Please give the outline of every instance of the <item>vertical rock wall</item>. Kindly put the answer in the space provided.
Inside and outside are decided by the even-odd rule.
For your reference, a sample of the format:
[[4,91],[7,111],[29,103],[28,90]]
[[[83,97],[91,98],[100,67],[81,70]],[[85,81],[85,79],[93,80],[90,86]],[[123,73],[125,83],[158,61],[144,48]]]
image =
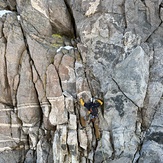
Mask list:
[[[118,163],[137,163],[155,162],[161,163],[163,159],[162,122],[162,103],[163,83],[162,79],[163,65],[163,27],[162,23],[163,17],[163,2],[159,0],[113,0],[109,1],[105,0],[75,0],[52,0],[48,1],[40,0],[0,0],[0,73],[1,77],[0,88],[0,163],[54,163],[75,163],[79,162],[84,163],[99,163],[103,162]],[[104,105],[99,109],[99,123],[101,139],[96,141],[94,125],[86,121],[86,128],[82,128],[81,117],[86,115],[86,109],[79,104],[79,98],[83,97],[84,101],[88,101],[93,96],[100,98],[104,101]]]

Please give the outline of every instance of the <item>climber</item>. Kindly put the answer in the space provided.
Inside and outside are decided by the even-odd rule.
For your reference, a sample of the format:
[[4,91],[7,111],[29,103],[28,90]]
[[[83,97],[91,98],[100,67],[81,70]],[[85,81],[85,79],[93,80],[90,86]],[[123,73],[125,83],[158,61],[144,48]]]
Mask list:
[[[94,123],[93,124],[95,129],[95,135],[97,140],[101,139],[100,138],[100,135],[98,123],[99,123],[98,114],[98,107],[102,105],[103,105],[103,104],[102,100],[93,98],[90,98],[92,99],[88,102],[86,104],[82,98],[80,100],[80,104],[86,108],[87,108],[88,111],[87,114],[88,115],[90,116],[90,121]],[[86,120],[83,118],[81,118],[81,122],[83,127],[86,127],[86,123],[84,121]]]

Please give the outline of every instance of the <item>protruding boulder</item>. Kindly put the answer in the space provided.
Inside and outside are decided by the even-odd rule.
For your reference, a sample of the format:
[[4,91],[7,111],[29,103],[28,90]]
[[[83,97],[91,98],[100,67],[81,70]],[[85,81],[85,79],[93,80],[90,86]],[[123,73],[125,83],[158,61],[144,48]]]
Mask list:
[[78,131],[79,139],[79,143],[80,147],[84,149],[85,150],[87,150],[88,144],[88,140],[86,131],[82,129],[79,129]]
[[22,64],[20,79],[20,82],[17,93],[18,112],[18,116],[22,121],[25,124],[29,125],[33,125],[39,122],[40,120],[41,109],[39,105],[37,94],[37,93],[33,82],[31,69],[29,55],[26,51],[23,53]]
[[79,160],[78,155],[78,147],[77,134],[76,130],[70,130],[69,129],[68,134],[67,142],[71,156],[71,161],[75,163],[76,162],[78,162],[78,158]]
[[69,127],[68,125],[69,129],[71,129],[76,130],[77,128],[77,119],[76,115],[72,114],[69,114]]
[[111,140],[110,136],[110,132],[104,131],[103,131],[101,140],[98,142],[98,144],[95,154],[95,159],[96,161],[94,162],[101,162],[102,160],[106,160],[104,161],[108,160],[109,163],[109,157],[110,159],[113,153],[113,148],[110,140]]
[[62,58],[61,64],[59,66],[59,74],[61,81],[63,91],[69,91],[73,94],[77,93],[76,92],[76,78],[74,70],[74,61],[75,61],[73,56],[72,56],[65,54]]
[[13,104],[14,106],[16,103],[16,92],[18,87],[19,79],[18,75],[19,71],[19,65],[21,61],[21,57],[23,53],[25,50],[25,45],[23,33],[20,25],[18,22],[17,17],[15,13],[11,13],[13,14],[8,14],[5,21],[3,30],[4,34],[4,38],[5,37],[7,41],[6,46],[6,66],[8,82],[11,89],[10,88],[11,94],[11,96]]
[[146,93],[146,92],[149,76],[149,62],[148,58],[143,49],[139,46],[133,50],[133,51],[127,58],[120,63],[116,65],[115,69],[114,70],[114,75],[113,77],[118,84],[119,88],[120,86],[121,91],[125,93],[127,97],[131,99],[136,104],[140,107],[144,106],[143,105],[143,103]]
[[55,97],[49,98],[49,100],[51,104],[51,110],[49,116],[49,120],[51,124],[55,126],[55,125],[67,123],[68,122],[68,118],[67,111],[65,107],[64,96],[59,96],[61,97]]
[[67,140],[67,127],[64,125],[59,125],[58,124],[57,129],[54,136],[53,147],[53,155],[54,163],[60,162],[64,162],[66,158],[67,154],[68,156]]
[[52,64],[50,65],[49,65],[46,72],[47,76],[46,87],[46,95],[48,98],[57,97],[61,96],[62,94],[61,86],[60,84],[60,80],[58,74],[54,65]]

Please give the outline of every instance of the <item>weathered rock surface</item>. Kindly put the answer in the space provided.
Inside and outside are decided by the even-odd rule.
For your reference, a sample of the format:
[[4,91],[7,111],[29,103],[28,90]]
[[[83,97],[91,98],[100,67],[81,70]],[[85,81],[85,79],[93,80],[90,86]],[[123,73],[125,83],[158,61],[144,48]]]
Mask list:
[[[0,87],[0,163],[75,163],[79,162],[84,163],[91,162],[100,163],[104,162],[117,163],[143,163],[152,162],[163,163],[163,143],[162,139],[163,133],[162,116],[163,100],[162,102],[163,90],[163,3],[161,0],[114,0],[110,1],[106,0],[75,0],[51,0],[47,1],[43,0],[0,0],[0,74],[1,78]],[[81,117],[87,115],[87,110],[78,103],[79,98],[83,97],[86,102],[93,96],[101,98],[104,102],[103,107],[99,108],[99,123],[101,139],[96,141],[94,125],[88,121],[85,122],[85,128],[82,127]]]

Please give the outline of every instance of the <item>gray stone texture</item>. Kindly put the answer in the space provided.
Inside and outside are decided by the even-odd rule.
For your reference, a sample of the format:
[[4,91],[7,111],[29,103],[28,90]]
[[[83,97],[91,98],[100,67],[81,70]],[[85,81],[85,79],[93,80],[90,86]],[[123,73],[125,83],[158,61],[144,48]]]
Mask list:
[[[103,162],[116,163],[163,163],[163,133],[162,114],[163,102],[162,98],[163,92],[163,5],[162,0],[75,0],[0,0],[0,74],[1,78],[0,89],[0,163],[89,163],[99,163]],[[80,105],[79,100],[82,97],[86,103],[93,96],[102,99],[105,104],[99,108],[99,127],[101,136],[101,140],[96,140],[94,126],[89,121],[86,108]],[[85,128],[82,127],[81,118],[85,115],[86,123]]]

